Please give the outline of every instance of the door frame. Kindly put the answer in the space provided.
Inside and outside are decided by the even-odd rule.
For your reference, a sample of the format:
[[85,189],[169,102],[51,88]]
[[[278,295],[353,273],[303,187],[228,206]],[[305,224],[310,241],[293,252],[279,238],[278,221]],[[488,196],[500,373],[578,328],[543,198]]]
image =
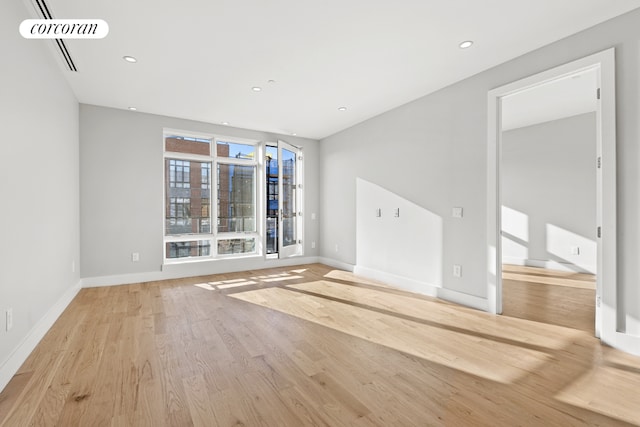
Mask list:
[[[277,140],[278,158],[278,189],[279,215],[278,219],[279,223],[278,230],[278,258],[287,258],[292,256],[303,255],[302,234],[302,213],[303,201],[302,182],[303,176],[302,172],[303,162],[302,149],[282,140]],[[284,242],[283,205],[284,200],[283,173],[283,159],[282,152],[284,149],[295,154],[295,168],[294,172],[295,176],[295,205],[294,214],[296,219],[295,224],[295,237],[296,243],[285,247]]]
[[[502,314],[502,273],[501,222],[501,165],[502,139],[501,134],[502,98],[565,77],[590,69],[596,69],[600,94],[596,115],[597,154],[593,164],[597,171],[596,198],[596,216],[597,226],[601,228],[601,237],[597,239],[597,275],[595,307],[596,311],[595,334],[608,344],[614,345],[618,335],[624,335],[617,332],[617,296],[616,211],[616,144],[615,121],[615,49],[611,48],[606,50],[502,86],[489,91],[488,97],[487,218],[488,260],[487,285],[487,298],[489,311],[495,314]],[[597,168],[599,157],[601,167]]]

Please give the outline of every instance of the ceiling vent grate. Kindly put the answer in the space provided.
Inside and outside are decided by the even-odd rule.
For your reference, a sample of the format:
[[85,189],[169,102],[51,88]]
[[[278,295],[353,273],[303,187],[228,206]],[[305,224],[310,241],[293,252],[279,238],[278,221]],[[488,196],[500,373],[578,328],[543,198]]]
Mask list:
[[[72,58],[66,45],[62,39],[54,39],[58,52],[62,55],[63,61],[66,65],[68,69],[73,72],[78,72],[77,68]],[[40,15],[42,19],[54,19],[53,15],[44,0],[32,0],[33,3]]]

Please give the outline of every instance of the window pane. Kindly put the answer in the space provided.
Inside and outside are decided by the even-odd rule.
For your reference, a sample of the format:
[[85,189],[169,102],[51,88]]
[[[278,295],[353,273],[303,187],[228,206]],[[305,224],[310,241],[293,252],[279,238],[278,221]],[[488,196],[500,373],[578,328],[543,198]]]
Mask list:
[[211,233],[210,186],[210,177],[211,163],[185,160],[165,159],[166,172],[165,205],[165,235],[193,234],[202,233]]
[[218,141],[216,151],[217,149],[217,156],[227,158],[235,158],[242,159],[255,160],[255,145],[234,143],[232,142]]
[[282,198],[282,207],[283,211],[282,226],[282,240],[282,246],[288,246],[293,245],[297,243],[296,230],[296,177],[295,173],[296,161],[296,154],[286,149],[282,149],[282,187],[283,191]]
[[191,154],[210,155],[211,139],[179,136],[172,135],[165,137],[165,150],[169,152],[175,152]]
[[256,166],[243,166],[224,164],[218,164],[218,232],[256,232],[256,195],[255,186]]
[[265,160],[267,208],[266,217],[266,254],[278,253],[278,224],[279,220],[278,183],[278,151],[277,147],[267,146]]
[[221,255],[227,254],[248,253],[255,253],[255,238],[235,238],[233,239],[222,239],[218,240],[218,254]]
[[211,240],[199,240],[197,241],[175,242],[166,242],[166,257],[169,259],[192,257],[210,256],[211,252]]

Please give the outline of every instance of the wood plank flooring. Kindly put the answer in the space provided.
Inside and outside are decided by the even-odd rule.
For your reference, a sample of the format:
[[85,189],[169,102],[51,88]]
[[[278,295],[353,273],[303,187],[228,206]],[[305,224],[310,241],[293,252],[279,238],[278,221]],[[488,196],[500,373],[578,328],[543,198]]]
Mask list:
[[601,345],[588,331],[506,316],[494,316],[419,295],[404,292],[319,264],[312,265],[82,290],[0,395],[0,426],[8,426],[372,426],[595,426],[640,425],[640,360]]
[[582,273],[566,272],[530,267],[510,265],[504,264],[503,269],[503,315],[578,329],[594,334],[595,328],[595,301],[596,290],[595,275]]

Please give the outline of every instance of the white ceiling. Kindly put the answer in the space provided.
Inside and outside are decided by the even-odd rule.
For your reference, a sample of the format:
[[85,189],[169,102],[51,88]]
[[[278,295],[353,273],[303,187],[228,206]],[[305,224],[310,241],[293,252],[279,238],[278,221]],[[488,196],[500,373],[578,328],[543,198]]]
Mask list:
[[509,130],[514,129],[594,111],[597,109],[597,73],[595,69],[585,71],[549,82],[503,98],[502,105],[502,130]]
[[[109,36],[101,40],[68,40],[67,44],[79,70],[75,73],[64,71],[79,102],[118,108],[136,107],[139,111],[266,131],[304,136],[319,139],[501,63],[640,6],[640,0],[395,0],[329,0],[310,2],[302,0],[104,0],[46,0],[56,18],[85,18],[104,19],[110,26]],[[474,46],[466,50],[459,49],[458,44],[465,40],[475,40]],[[131,64],[121,60],[124,55],[136,56],[138,63]],[[262,92],[251,91],[252,86],[262,86]]]

